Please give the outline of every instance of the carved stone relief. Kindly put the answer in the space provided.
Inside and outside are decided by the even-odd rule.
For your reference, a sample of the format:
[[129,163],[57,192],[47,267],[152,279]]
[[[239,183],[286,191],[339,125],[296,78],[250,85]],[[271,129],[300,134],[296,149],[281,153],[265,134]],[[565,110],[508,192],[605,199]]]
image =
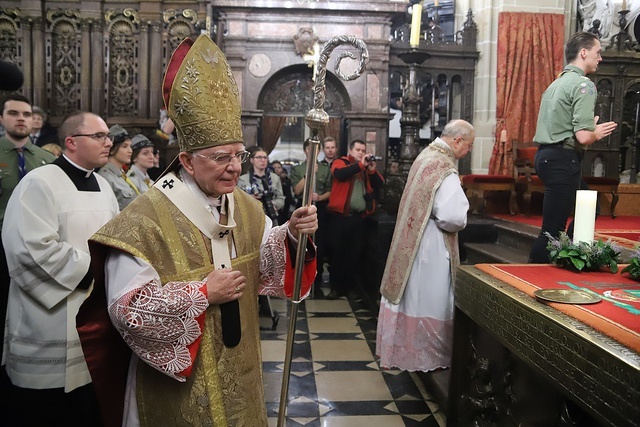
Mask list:
[[[304,115],[313,107],[313,81],[308,70],[299,71],[292,67],[289,72],[285,70],[271,79],[265,86],[258,101],[258,108],[264,110],[265,114],[269,114]],[[331,115],[340,115],[343,111],[351,109],[348,96],[342,87],[327,74],[326,87],[325,111]]]
[[136,53],[139,40],[138,26],[139,22],[137,12],[130,9],[126,9],[121,13],[112,12],[107,15],[107,22],[110,22],[109,33],[109,116],[137,116],[137,71],[137,57]]
[[297,34],[293,37],[294,41],[296,55],[302,56],[308,53],[313,50],[314,43],[318,42],[319,38],[315,35],[312,28],[300,28]]
[[18,39],[17,35],[20,21],[16,19],[19,15],[17,9],[0,8],[0,59],[2,59],[14,63],[18,63],[17,47],[18,43]]
[[166,30],[167,38],[166,54],[164,56],[165,62],[162,69],[166,68],[166,61],[168,61],[172,53],[185,38],[195,36],[197,32],[195,27],[198,25],[197,14],[194,10],[188,9],[182,10],[170,9],[163,12],[163,22]]
[[80,32],[78,17],[78,11],[67,10],[50,11],[47,15],[48,26],[47,31],[47,38],[51,47],[51,66],[49,71],[51,80],[50,95],[50,109],[58,115],[63,116],[80,108],[79,102],[80,96],[80,60],[79,56]]

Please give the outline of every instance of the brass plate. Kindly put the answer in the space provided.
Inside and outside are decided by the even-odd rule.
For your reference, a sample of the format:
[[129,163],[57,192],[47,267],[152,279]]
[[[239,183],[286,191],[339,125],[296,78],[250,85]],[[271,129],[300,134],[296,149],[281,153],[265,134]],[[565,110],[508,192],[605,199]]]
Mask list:
[[557,289],[542,289],[534,291],[535,297],[541,300],[550,302],[570,304],[593,304],[601,301],[600,297],[587,292],[577,290]]

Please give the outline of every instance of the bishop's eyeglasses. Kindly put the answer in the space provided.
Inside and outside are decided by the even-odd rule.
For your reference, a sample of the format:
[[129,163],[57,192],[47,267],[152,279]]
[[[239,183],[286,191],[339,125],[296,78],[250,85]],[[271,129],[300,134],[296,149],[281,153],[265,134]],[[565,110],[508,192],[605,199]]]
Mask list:
[[204,158],[210,160],[214,162],[218,165],[226,165],[230,164],[233,159],[238,160],[240,164],[245,163],[249,157],[250,153],[247,151],[241,151],[234,155],[228,154],[216,154],[208,156],[202,155],[198,153],[193,153],[193,155]]

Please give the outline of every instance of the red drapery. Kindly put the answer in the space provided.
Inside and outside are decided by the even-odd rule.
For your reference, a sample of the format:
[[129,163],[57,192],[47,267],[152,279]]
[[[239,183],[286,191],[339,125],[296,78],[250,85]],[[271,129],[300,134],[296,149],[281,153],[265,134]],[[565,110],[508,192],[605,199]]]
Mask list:
[[328,136],[332,136],[336,141],[336,146],[338,146],[341,137],[342,117],[330,117],[329,122],[326,126],[319,130],[318,135],[321,142]]
[[262,147],[268,155],[273,149],[276,145],[282,131],[286,118],[287,117],[281,116],[264,116],[262,120]]
[[[275,147],[281,134],[286,118],[283,116],[267,116],[269,115],[263,117],[262,126],[262,131],[263,139],[261,147],[269,154]],[[327,125],[319,130],[318,136],[321,142],[327,136],[333,136],[338,144],[341,136],[342,118],[340,117],[330,117],[329,122]],[[301,141],[301,147],[303,141]]]
[[500,175],[513,175],[513,165],[511,140],[531,142],[535,133],[537,119],[542,93],[564,67],[564,15],[556,14],[512,12],[503,12],[499,14],[498,24],[497,65],[497,93],[495,141],[489,167],[489,174]]

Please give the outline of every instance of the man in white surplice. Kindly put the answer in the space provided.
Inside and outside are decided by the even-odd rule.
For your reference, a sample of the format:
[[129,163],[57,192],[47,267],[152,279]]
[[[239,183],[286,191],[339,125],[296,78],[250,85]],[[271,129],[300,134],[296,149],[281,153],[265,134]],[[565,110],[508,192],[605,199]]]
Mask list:
[[90,267],[91,261],[87,241],[91,235],[118,213],[117,200],[107,181],[92,171],[107,163],[111,142],[108,125],[98,116],[83,111],[66,117],[60,128],[64,153],[52,163],[33,170],[22,179],[12,194],[7,206],[2,233],[11,279],[4,342],[3,360],[13,387],[9,396],[12,419],[6,425],[99,425],[99,413],[95,394],[76,330],[75,315],[89,292],[93,277]]
[[459,263],[457,232],[466,226],[469,204],[460,183],[455,161],[462,158],[471,150],[475,136],[475,129],[465,120],[453,120],[446,125],[440,138],[436,139],[420,153],[412,165],[399,207],[396,225],[381,285],[381,301],[378,322],[376,354],[380,357],[381,366],[387,368],[397,368],[410,371],[428,371],[449,366],[451,355],[453,312],[453,284],[455,280],[455,271]]

